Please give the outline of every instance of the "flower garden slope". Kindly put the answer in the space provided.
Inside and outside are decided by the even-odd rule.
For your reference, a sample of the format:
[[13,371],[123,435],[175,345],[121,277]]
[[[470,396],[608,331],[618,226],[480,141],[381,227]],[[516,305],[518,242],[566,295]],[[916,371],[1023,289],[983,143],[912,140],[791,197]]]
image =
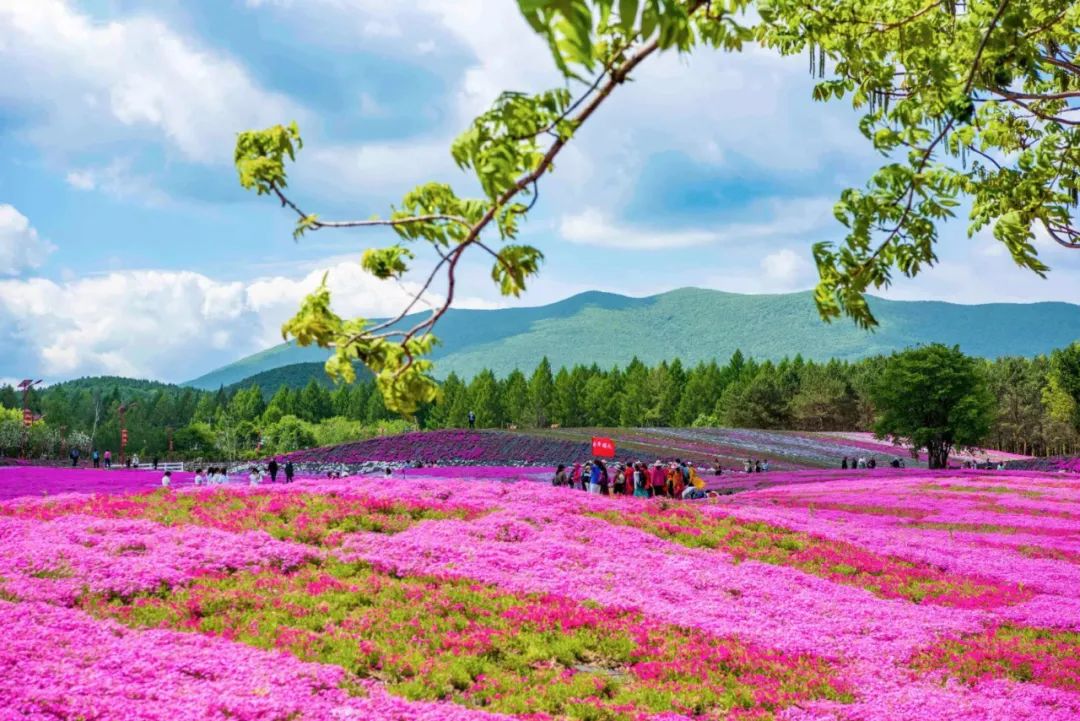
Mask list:
[[288,454],[284,458],[298,464],[321,464],[360,465],[373,462],[408,463],[418,461],[429,464],[467,466],[476,465],[507,466],[546,466],[586,459],[591,455],[591,446],[582,442],[578,443],[496,431],[442,430],[383,437],[331,447],[306,450]]
[[[602,497],[539,483],[505,483],[405,477],[307,481],[271,487],[22,499],[1,504],[0,536],[14,552],[1,570],[0,621],[8,631],[0,640],[0,709],[18,709],[18,718],[228,719],[238,721],[487,719],[493,711],[526,721],[668,721],[746,719],[789,721],[1070,720],[1080,719],[1079,656],[1080,478],[1034,473],[884,471],[774,474],[819,479],[694,503]],[[250,527],[265,521],[276,538]],[[354,510],[366,521],[345,524]]]

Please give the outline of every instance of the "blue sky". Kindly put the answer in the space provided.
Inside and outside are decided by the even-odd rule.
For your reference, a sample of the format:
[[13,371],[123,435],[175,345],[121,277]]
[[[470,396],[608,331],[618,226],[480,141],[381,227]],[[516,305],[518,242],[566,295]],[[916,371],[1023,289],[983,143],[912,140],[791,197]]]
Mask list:
[[[272,203],[241,191],[229,160],[236,131],[296,119],[308,142],[292,175],[293,193],[305,208],[329,218],[365,217],[384,211],[414,185],[433,179],[452,181],[462,193],[473,192],[469,179],[455,171],[448,154],[449,141],[503,89],[538,90],[560,84],[545,49],[505,0],[0,0],[0,210],[0,379],[32,374],[54,379],[104,372],[183,381],[275,342],[281,323],[327,269],[342,312],[379,315],[397,308],[416,283],[382,284],[361,274],[356,261],[364,248],[388,240],[383,232],[318,233],[294,244],[291,218]],[[541,189],[541,200],[523,235],[547,253],[543,276],[520,302],[535,306],[593,287],[642,296],[689,284],[739,292],[785,292],[813,287],[810,243],[843,237],[829,210],[842,187],[861,184],[878,160],[856,130],[856,115],[843,103],[814,104],[806,61],[753,49],[734,55],[711,52],[655,58],[591,120]],[[1079,300],[1080,256],[1040,243],[1055,272],[1047,282],[1014,269],[1005,253],[984,235],[968,239],[960,219],[942,231],[941,266],[914,281],[900,280],[885,295],[961,302]],[[487,308],[506,304],[487,279],[487,266],[468,266],[462,305]]]

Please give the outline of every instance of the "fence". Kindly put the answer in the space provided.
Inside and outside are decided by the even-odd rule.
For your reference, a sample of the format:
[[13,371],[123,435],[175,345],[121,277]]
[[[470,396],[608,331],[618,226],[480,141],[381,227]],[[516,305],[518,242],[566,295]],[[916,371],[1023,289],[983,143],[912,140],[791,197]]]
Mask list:
[[[157,466],[157,470],[164,471],[183,472],[185,468],[185,464],[182,462],[159,462]],[[149,463],[142,463],[131,467],[140,470],[154,470],[153,464]]]

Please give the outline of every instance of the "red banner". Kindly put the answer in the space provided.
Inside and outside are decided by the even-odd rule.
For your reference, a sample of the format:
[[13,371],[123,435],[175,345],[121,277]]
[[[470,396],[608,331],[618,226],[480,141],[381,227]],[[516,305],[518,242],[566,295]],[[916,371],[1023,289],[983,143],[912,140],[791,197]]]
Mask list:
[[126,428],[121,431],[121,446],[126,447],[128,440],[128,433]]
[[595,457],[611,458],[615,458],[615,444],[610,438],[596,437],[592,437],[592,452]]
[[33,412],[29,409],[24,409],[23,414],[23,420],[24,426],[29,427],[33,424]]

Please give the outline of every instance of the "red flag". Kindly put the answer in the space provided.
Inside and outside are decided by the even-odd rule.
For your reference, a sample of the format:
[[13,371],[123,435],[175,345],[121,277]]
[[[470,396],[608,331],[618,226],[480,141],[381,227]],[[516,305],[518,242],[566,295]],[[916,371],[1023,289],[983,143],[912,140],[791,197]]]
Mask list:
[[33,412],[29,409],[24,409],[23,414],[23,418],[24,426],[29,427],[33,424]]
[[126,428],[121,431],[121,446],[126,447],[128,440],[128,433]]
[[615,444],[610,438],[596,437],[592,437],[592,451],[594,456],[606,458],[615,458]]

